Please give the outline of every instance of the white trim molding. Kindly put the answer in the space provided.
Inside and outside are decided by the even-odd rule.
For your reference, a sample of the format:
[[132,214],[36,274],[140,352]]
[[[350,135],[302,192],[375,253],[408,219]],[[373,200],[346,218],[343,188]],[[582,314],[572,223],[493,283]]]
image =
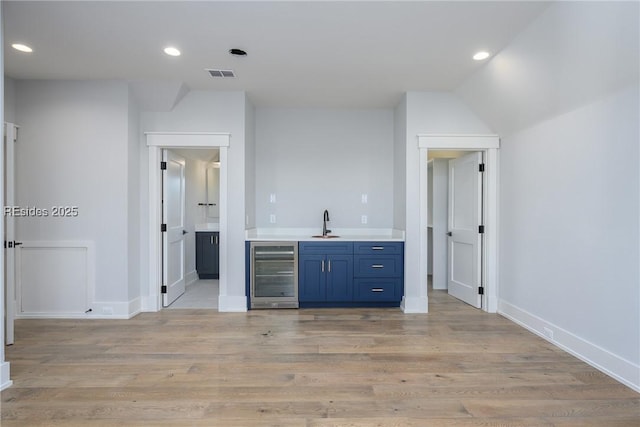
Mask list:
[[467,150],[483,150],[492,148],[495,149],[499,148],[500,141],[498,135],[474,134],[418,134],[418,144],[419,148],[436,149],[445,149],[452,150],[456,149]]
[[[0,364],[0,391],[4,390],[8,388],[12,385],[12,381],[10,379],[10,364],[11,363],[2,361]],[[1,344],[4,346],[4,343]]]
[[147,142],[147,146],[164,147],[170,147],[174,148],[183,147],[191,148],[198,147],[205,147],[209,148],[216,147],[228,147],[230,143],[230,133],[194,132],[145,132]]
[[[61,256],[71,249],[76,250],[81,250],[84,254],[82,266],[86,273],[84,286],[85,298],[85,307],[77,311],[24,312],[16,311],[16,318],[85,318],[92,317],[93,305],[95,300],[95,246],[93,241],[24,241],[22,245],[16,248],[16,302],[17,307],[23,307],[23,280],[22,259],[27,251],[39,251],[43,250],[58,254]],[[34,268],[31,264],[28,268]],[[91,308],[92,311],[84,311]]]
[[[162,307],[160,288],[162,279],[161,262],[162,255],[160,230],[161,218],[161,172],[159,167],[163,148],[220,148],[220,154],[220,237],[220,269],[219,282],[220,294],[219,301],[226,294],[227,284],[228,218],[227,163],[227,152],[230,146],[231,135],[227,133],[197,132],[145,132],[148,148],[149,198],[149,244],[148,248],[149,262],[149,279],[147,291],[143,289],[140,304],[140,311],[153,312],[159,311]],[[219,304],[219,311],[236,311],[232,309],[226,310],[227,304]],[[246,312],[246,299],[244,303]]]
[[640,393],[640,366],[618,356],[601,347],[565,330],[560,327],[503,300],[499,300],[498,313],[558,347],[636,391]]
[[498,217],[499,195],[498,189],[499,169],[499,156],[500,140],[497,135],[481,134],[417,134],[420,165],[420,188],[419,192],[420,204],[419,236],[420,260],[425,260],[420,266],[420,283],[425,283],[425,293],[424,298],[427,302],[403,300],[403,311],[408,312],[428,312],[418,310],[428,309],[428,296],[426,296],[428,245],[428,226],[427,221],[428,213],[428,150],[451,150],[480,151],[484,152],[485,171],[484,176],[484,223],[485,227],[484,242],[484,272],[483,276],[484,294],[482,298],[482,310],[492,313],[496,312],[498,308],[498,287],[499,283],[498,268],[498,253],[499,224]]

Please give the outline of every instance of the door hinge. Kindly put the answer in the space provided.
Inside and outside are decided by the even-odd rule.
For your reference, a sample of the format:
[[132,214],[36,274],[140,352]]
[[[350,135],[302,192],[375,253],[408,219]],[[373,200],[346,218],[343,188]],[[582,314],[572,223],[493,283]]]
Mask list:
[[481,286],[478,289],[478,294],[480,295],[484,295],[484,288],[485,287]]
[[479,172],[484,172],[485,170],[485,165],[486,164],[482,163],[480,164],[479,165]]
[[163,161],[161,161],[160,165],[160,169],[162,170],[166,170],[167,168],[167,162]]
[[478,231],[480,234],[484,234],[485,230],[485,229],[484,225],[479,225],[478,230]]
[[162,285],[161,288],[161,293],[163,294],[167,294],[167,287],[166,285]]
[[167,230],[167,225],[165,224],[161,224],[161,232],[166,232]]

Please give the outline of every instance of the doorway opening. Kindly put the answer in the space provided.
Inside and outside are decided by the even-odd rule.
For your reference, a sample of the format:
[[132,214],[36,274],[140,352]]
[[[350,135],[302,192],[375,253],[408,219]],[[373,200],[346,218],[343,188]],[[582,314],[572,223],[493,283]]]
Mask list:
[[427,198],[428,256],[427,262],[429,291],[445,291],[450,295],[477,308],[481,308],[483,287],[483,262],[484,252],[482,228],[484,223],[483,206],[484,168],[483,152],[460,150],[450,151],[430,150],[428,156]]
[[[195,309],[217,309],[219,293],[219,225],[220,218],[219,184],[220,152],[219,148],[189,149],[163,149],[163,156],[165,162],[171,157],[176,167],[168,167],[164,170],[163,197],[163,223],[167,225],[167,231],[163,235],[163,279],[168,292],[163,294],[163,307],[168,308]],[[167,185],[167,181],[176,183],[182,181],[181,185]],[[178,194],[171,194],[172,189]],[[176,232],[172,232],[172,228],[176,228]]]
[[[424,284],[423,295],[428,301],[429,267],[436,268],[436,250],[431,246],[439,236],[440,248],[446,247],[446,251],[439,253],[439,268],[443,269],[442,259],[447,256],[444,280],[442,270],[437,278],[433,277],[434,285],[441,289],[446,285],[448,291],[452,284],[451,279],[463,279],[467,282],[473,282],[472,287],[466,288],[467,296],[475,301],[473,305],[485,311],[495,313],[497,309],[497,288],[498,284],[497,267],[498,258],[497,249],[498,224],[497,220],[498,198],[498,160],[499,138],[494,135],[418,135],[420,155],[420,178],[421,182],[420,201],[420,228],[421,276]],[[435,220],[430,217],[429,210],[435,205],[432,197],[436,195],[435,189],[429,192],[430,167],[435,168],[435,155],[431,166],[428,162],[430,152],[453,152],[468,152],[459,158],[474,158],[475,166],[461,167],[456,176],[460,183],[469,183],[470,178],[476,179],[470,184],[476,186],[478,199],[470,199],[462,196],[465,192],[459,193],[458,205],[467,203],[470,208],[467,212],[476,212],[478,220],[477,226],[464,215],[456,217],[456,212],[451,210],[451,203],[455,201],[455,193],[452,200],[447,183],[447,205],[446,224],[440,216],[439,230],[445,232],[446,245],[441,235],[435,235]],[[463,260],[477,259],[478,270],[456,267],[455,263],[451,266],[452,252]],[[462,241],[455,238],[461,237],[461,230],[450,229],[451,221],[463,222],[468,231]],[[451,172],[447,161],[447,180],[451,180]],[[431,179],[435,181],[434,174],[435,169],[431,169]],[[456,298],[460,298],[460,293],[454,290]],[[480,167],[483,172],[477,176]],[[439,170],[438,174],[444,174],[443,170]],[[433,265],[428,264],[433,258]],[[476,168],[472,177],[471,171]],[[475,246],[471,240],[473,235]]]
[[[164,270],[162,244],[162,226],[163,222],[162,193],[162,173],[161,166],[163,150],[168,149],[192,156],[196,156],[196,150],[217,150],[217,155],[215,159],[210,158],[206,160],[218,160],[207,162],[215,165],[219,176],[218,195],[217,226],[219,253],[218,263],[219,267],[217,295],[218,305],[221,298],[227,294],[227,197],[227,150],[229,146],[230,135],[225,133],[208,133],[150,132],[146,134],[149,151],[149,279],[148,296],[143,298],[143,311],[159,311],[163,306],[163,278]],[[206,224],[213,223],[212,218],[207,218],[206,206],[198,206],[195,211],[196,218],[199,214],[206,222],[196,224],[202,226]],[[199,200],[192,200],[196,205],[200,203],[208,205],[207,196],[200,194]],[[195,223],[192,234],[195,238]]]

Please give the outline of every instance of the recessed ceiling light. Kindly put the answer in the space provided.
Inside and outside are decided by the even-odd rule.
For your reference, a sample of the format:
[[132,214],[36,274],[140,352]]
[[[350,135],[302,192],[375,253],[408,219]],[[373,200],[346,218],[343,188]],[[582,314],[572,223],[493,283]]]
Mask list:
[[247,54],[247,52],[241,49],[235,48],[233,48],[229,50],[229,52],[231,55],[240,56],[246,56]]
[[20,52],[29,53],[33,52],[33,49],[30,47],[26,45],[18,43],[14,43],[16,44],[12,44],[12,47]]
[[488,52],[484,51],[479,51],[481,52],[477,52],[473,57],[474,60],[478,61],[486,59],[491,55]]
[[181,53],[177,48],[173,47],[167,47],[165,48],[164,49],[164,53],[170,56],[174,56],[174,57],[182,55],[181,54]]

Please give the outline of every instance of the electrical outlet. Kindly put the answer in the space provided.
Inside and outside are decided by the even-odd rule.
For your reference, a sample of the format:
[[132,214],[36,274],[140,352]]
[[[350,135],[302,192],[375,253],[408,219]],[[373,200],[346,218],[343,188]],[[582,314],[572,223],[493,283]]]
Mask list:
[[274,214],[270,214],[270,223],[275,224],[276,222],[276,215]]
[[270,196],[270,203],[274,204],[275,202],[276,204],[276,195],[275,193],[271,193]]
[[249,217],[250,216],[246,215],[246,219],[245,222],[248,227],[249,224]]
[[103,307],[102,310],[102,314],[105,315],[113,315],[114,313],[113,308],[111,307]]
[[364,192],[361,196],[361,200],[362,204],[367,204],[368,202],[368,195],[365,193]]
[[367,215],[362,215],[361,218],[361,224],[367,224],[368,220],[368,219]]
[[545,336],[551,340],[553,340],[554,336],[554,334],[553,330],[547,327],[543,327],[544,332]]

